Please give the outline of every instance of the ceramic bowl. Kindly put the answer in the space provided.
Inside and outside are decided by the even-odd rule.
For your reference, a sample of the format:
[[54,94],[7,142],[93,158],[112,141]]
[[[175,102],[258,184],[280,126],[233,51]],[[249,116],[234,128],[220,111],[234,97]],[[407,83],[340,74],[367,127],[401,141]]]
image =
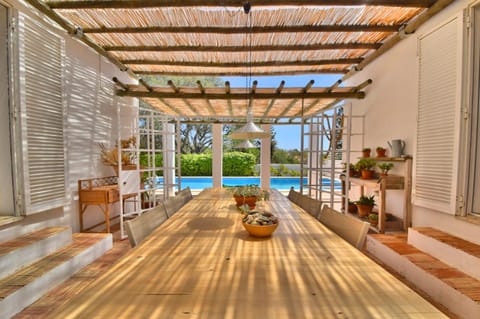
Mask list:
[[278,223],[270,225],[255,225],[244,223],[243,224],[244,227],[250,235],[254,237],[267,237],[271,236],[278,226]]

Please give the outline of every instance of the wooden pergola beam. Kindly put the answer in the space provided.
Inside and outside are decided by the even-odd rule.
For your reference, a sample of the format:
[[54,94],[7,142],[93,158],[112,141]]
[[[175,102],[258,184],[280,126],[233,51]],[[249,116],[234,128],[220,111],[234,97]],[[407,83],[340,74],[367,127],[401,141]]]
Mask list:
[[[278,117],[280,118],[285,116],[298,101],[299,99],[304,98],[308,91],[313,85],[315,81],[311,79],[303,89],[303,94],[300,96],[296,95],[298,96],[292,100],[289,104],[282,112]],[[310,92],[309,96],[313,96],[312,95]],[[329,94],[333,94],[331,93],[326,93]]]
[[232,27],[210,26],[206,27],[200,26],[158,26],[136,27],[119,27],[109,28],[107,27],[89,28],[82,29],[84,33],[190,33],[196,33],[201,34],[210,33],[221,34],[274,33],[288,33],[309,32],[313,33],[324,32],[397,32],[402,26],[396,24],[394,25],[303,25],[281,26],[258,26],[246,27],[242,26],[236,27]]
[[[232,103],[230,99],[229,98],[227,102],[228,104],[229,113],[232,118],[234,114],[233,111],[233,107]],[[229,95],[231,92],[230,82],[226,80],[225,85],[226,94]]]
[[185,45],[173,46],[148,46],[144,45],[132,46],[126,46],[122,45],[118,46],[104,46],[103,48],[107,51],[138,52],[142,51],[155,52],[180,52],[184,51],[203,52],[248,52],[271,51],[301,51],[324,50],[355,49],[369,49],[376,50],[383,44],[379,43],[332,43],[328,44],[320,43],[315,44],[303,45],[272,45],[244,46],[189,46]]
[[[264,114],[263,115],[264,118],[267,117],[267,116],[274,104],[276,100],[277,99],[271,99],[269,103],[269,104],[265,110]],[[280,94],[284,87],[286,82],[283,79],[278,87],[275,92],[276,94]]]
[[[248,71],[240,72],[230,72],[222,71],[218,72],[198,71],[187,72],[169,71],[138,71],[132,70],[135,74],[140,75],[157,75],[180,76],[246,76],[250,74]],[[320,70],[307,70],[283,71],[262,72],[260,73],[253,70],[252,75],[259,76],[267,76],[286,75],[309,74],[345,74],[350,71],[347,69],[324,69]]]
[[[208,109],[211,114],[215,114],[215,111],[209,99],[206,99]],[[198,81],[196,82],[201,94],[205,94],[205,89],[202,84],[200,80],[196,80]]]
[[[203,94],[199,93],[190,93],[180,92],[176,93],[166,92],[156,92],[126,91],[119,90],[116,94],[119,96],[124,96],[142,98],[178,99],[203,99],[207,98],[211,100],[245,100],[246,96],[244,93],[232,93],[228,94],[216,93],[207,93]],[[283,93],[279,94],[273,93],[257,93],[249,97],[254,100],[277,99],[299,99],[303,98],[308,99],[332,98],[345,99],[351,98],[356,99],[361,99],[365,97],[365,92],[333,92],[329,93],[323,92]]]
[[[243,5],[246,0],[224,0],[220,2],[217,0],[207,0],[203,1],[193,0],[146,0],[142,1],[122,0],[84,0],[82,1],[46,1],[47,5],[55,9],[86,9],[133,8],[162,7],[217,7],[221,6],[228,7],[237,7],[243,10]],[[360,5],[377,6],[412,7],[430,7],[435,0],[341,0],[251,0],[252,7],[259,6],[356,6]]]
[[346,58],[344,59],[329,59],[315,60],[293,61],[273,61],[253,62],[249,63],[248,61],[242,62],[205,62],[197,61],[199,62],[185,61],[175,61],[149,60],[140,60],[136,59],[128,60],[121,60],[122,63],[126,65],[160,65],[177,66],[200,67],[245,67],[249,66],[256,67],[281,66],[305,66],[345,64],[357,64],[362,62],[364,58]]

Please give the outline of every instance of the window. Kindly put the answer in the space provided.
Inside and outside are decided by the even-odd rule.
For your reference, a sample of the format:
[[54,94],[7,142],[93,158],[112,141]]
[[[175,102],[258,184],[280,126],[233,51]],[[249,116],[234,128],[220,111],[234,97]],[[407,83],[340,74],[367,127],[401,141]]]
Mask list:
[[461,69],[461,19],[456,17],[419,38],[419,103],[417,119],[417,134],[413,197],[415,205],[433,209],[450,214],[456,214],[456,179],[458,168],[459,138],[461,99],[460,89]]
[[44,25],[23,14],[18,14],[18,51],[17,55],[18,67],[15,83],[19,83],[16,87],[16,99],[15,136],[14,141],[16,156],[15,164],[16,170],[15,178],[16,184],[16,203],[17,211],[22,214],[30,214],[65,205],[66,200],[65,181],[65,163],[63,91],[62,89],[64,44],[62,38],[52,32]]

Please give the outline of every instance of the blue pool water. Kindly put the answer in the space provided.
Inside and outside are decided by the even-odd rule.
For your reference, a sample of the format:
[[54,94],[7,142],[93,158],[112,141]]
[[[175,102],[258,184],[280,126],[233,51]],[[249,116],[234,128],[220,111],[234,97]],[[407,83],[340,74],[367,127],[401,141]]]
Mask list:
[[[193,190],[199,190],[212,187],[213,183],[212,181],[212,177],[181,177],[181,187],[184,188],[188,186]],[[299,191],[300,185],[300,177],[271,177],[270,181],[271,187],[276,189],[283,190],[288,190],[292,187]],[[223,186],[231,186],[255,184],[260,185],[260,177],[223,177]],[[335,189],[341,189],[341,182],[335,179],[334,186]],[[329,187],[330,180],[324,177],[323,182],[328,189]],[[157,182],[161,183],[163,182],[163,178],[159,177]],[[307,182],[307,179],[305,177],[303,180],[304,186]]]

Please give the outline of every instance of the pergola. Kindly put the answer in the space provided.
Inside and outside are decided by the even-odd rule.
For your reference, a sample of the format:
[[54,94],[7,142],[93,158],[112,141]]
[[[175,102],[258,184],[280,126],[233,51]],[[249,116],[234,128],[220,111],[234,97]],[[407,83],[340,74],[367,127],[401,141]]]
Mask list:
[[398,42],[405,36],[414,32],[420,25],[449,4],[452,0],[366,0],[362,1],[346,0],[335,1],[325,0],[250,0],[250,15],[245,10],[246,1],[234,0],[213,1],[185,0],[96,0],[59,0],[54,1],[26,0],[71,33],[138,80],[138,85],[129,85],[118,81],[118,95],[140,98],[165,114],[184,119],[196,119],[211,121],[244,121],[249,109],[256,121],[262,123],[277,123],[281,120],[310,117],[344,99],[362,99],[365,95],[364,89],[371,81],[364,82],[354,87],[343,87],[340,80],[328,87],[315,87],[312,81],[299,88],[286,88],[284,80],[275,88],[260,88],[255,81],[247,88],[232,88],[228,82],[221,88],[209,88],[197,81],[197,87],[177,87],[172,80],[167,87],[153,87],[141,78],[145,75],[179,76],[244,76],[316,74],[344,74],[344,79],[359,71]]

